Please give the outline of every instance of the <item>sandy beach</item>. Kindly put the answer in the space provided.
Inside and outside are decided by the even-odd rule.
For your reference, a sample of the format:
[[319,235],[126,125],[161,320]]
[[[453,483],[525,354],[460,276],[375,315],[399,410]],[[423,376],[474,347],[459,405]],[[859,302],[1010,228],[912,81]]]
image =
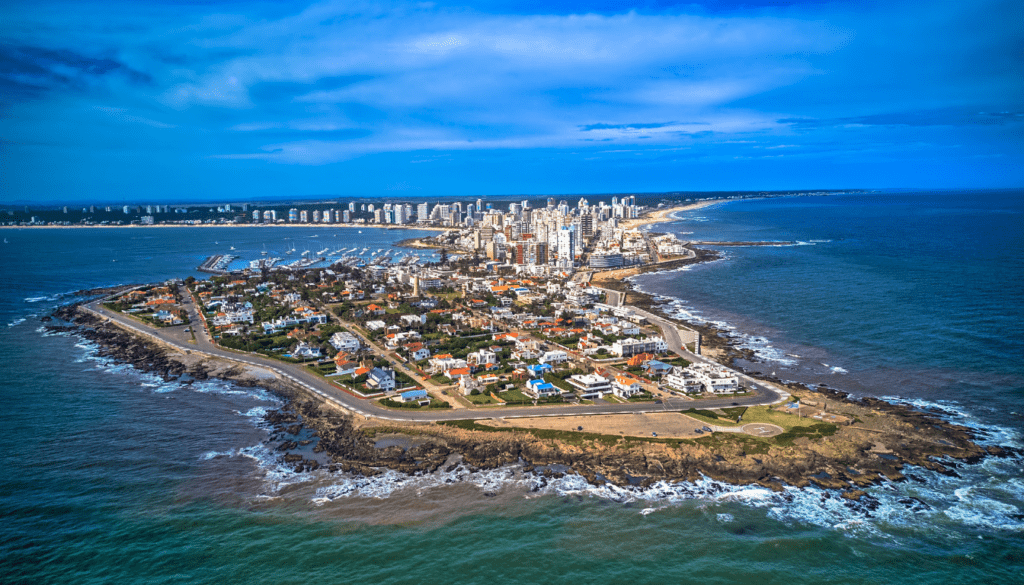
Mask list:
[[651,225],[671,221],[674,219],[670,216],[675,212],[687,211],[705,208],[722,202],[725,200],[710,200],[695,203],[658,209],[642,217],[623,221],[620,225],[627,229],[635,229],[645,225]]

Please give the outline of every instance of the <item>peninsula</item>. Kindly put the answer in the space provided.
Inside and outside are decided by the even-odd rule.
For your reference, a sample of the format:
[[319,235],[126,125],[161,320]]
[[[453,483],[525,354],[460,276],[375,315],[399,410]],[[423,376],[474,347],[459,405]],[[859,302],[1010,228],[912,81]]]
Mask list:
[[[979,446],[969,429],[949,423],[934,414],[871,398],[854,399],[826,387],[810,388],[754,375],[734,367],[733,359],[744,355],[717,331],[668,318],[652,298],[631,290],[624,276],[705,261],[717,253],[667,235],[651,233],[649,226],[693,205],[639,211],[630,202],[592,205],[583,200],[533,209],[512,203],[508,212],[493,210],[414,243],[441,250],[438,263],[407,264],[347,257],[322,267],[262,267],[212,276],[90,292],[90,300],[60,309],[51,328],[69,328],[96,342],[104,354],[171,379],[217,377],[270,389],[285,399],[285,406],[267,416],[283,461],[302,469],[321,468],[370,475],[389,468],[409,473],[429,472],[461,462],[479,468],[517,464],[541,474],[578,473],[592,483],[609,482],[624,486],[709,477],[735,483],[753,483],[774,488],[815,484],[857,500],[867,484],[905,479],[915,466],[951,474],[959,463],[1008,453],[1007,449]],[[318,460],[294,452],[301,428],[312,429]],[[438,213],[449,222],[463,212],[450,207]]]

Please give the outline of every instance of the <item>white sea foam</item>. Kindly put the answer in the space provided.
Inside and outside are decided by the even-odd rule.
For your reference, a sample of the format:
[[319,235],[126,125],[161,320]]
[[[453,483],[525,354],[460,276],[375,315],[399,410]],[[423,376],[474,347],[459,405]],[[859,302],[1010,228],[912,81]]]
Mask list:
[[716,320],[708,318],[684,300],[660,295],[654,295],[654,299],[663,303],[662,310],[671,317],[685,321],[702,325],[713,326],[724,332],[735,347],[752,351],[757,358],[763,361],[775,363],[784,366],[790,366],[797,365],[798,361],[773,345],[767,337],[743,333],[730,323],[720,320]]
[[8,327],[14,327],[23,323],[26,321],[26,318],[17,318],[7,324]]
[[40,333],[41,337],[66,337],[72,335],[69,331],[54,331],[50,330],[44,325],[37,327],[36,332]]
[[485,493],[517,488],[548,495],[598,498],[621,503],[640,502],[648,504],[639,512],[644,515],[689,501],[710,507],[720,522],[734,521],[731,512],[714,512],[716,507],[737,504],[763,510],[766,516],[785,524],[803,524],[836,530],[851,536],[870,535],[886,537],[890,525],[912,530],[926,530],[951,523],[957,526],[1024,533],[1024,520],[1021,515],[1024,482],[1012,480],[1023,461],[1016,459],[987,459],[980,464],[959,467],[960,477],[945,476],[916,467],[905,470],[911,480],[866,488],[868,494],[863,501],[848,501],[833,491],[812,487],[803,488],[787,487],[779,493],[759,486],[737,486],[705,478],[692,482],[656,482],[647,487],[623,487],[610,484],[594,485],[575,473],[552,479],[514,465],[488,470],[470,470],[460,464],[450,471],[411,475],[387,469],[371,478],[322,469],[312,472],[298,472],[281,462],[280,455],[264,444],[228,452],[211,452],[202,456],[206,459],[241,456],[253,459],[264,482],[263,497],[278,496],[284,487],[305,483],[315,488],[310,501],[320,507],[340,498],[387,498],[405,489],[419,492],[457,483],[472,484]]

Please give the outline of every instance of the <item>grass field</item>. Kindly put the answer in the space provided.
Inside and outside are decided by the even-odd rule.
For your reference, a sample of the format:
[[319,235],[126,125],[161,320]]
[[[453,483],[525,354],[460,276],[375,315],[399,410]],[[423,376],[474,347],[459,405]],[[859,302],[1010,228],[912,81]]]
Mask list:
[[[809,427],[821,422],[814,419],[798,417],[794,415],[772,410],[767,406],[755,406],[744,409],[744,407],[723,409],[726,415],[715,418],[711,417],[699,410],[693,411],[683,411],[686,415],[706,423],[726,427],[736,427],[751,423],[767,423],[776,425],[788,431],[798,427]],[[736,423],[736,417],[739,413],[744,416],[740,423]]]

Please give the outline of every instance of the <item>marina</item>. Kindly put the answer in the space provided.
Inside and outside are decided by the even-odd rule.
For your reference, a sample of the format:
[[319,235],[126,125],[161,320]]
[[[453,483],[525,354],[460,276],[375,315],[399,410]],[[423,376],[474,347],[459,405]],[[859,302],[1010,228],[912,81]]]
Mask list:
[[198,271],[213,274],[228,274],[227,266],[239,256],[226,254],[224,255],[214,255],[207,258],[197,269]]

